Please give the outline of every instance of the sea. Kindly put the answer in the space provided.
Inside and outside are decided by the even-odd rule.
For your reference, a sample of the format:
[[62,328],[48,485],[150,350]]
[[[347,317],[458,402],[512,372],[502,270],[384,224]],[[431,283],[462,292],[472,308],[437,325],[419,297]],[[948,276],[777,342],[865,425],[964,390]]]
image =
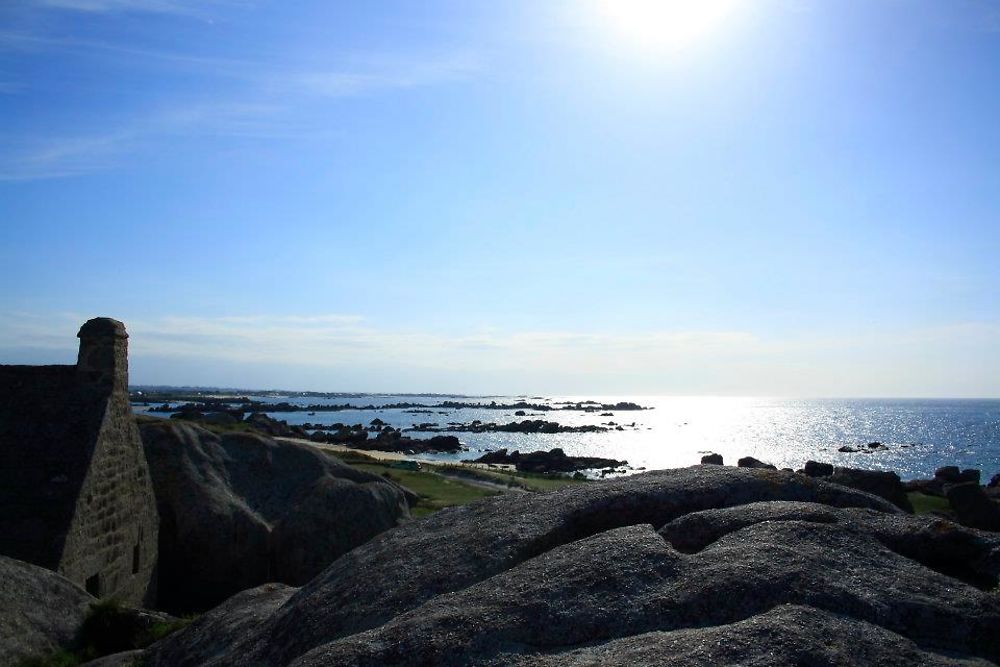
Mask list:
[[[469,450],[458,454],[417,454],[416,459],[444,462],[475,458],[488,451],[504,448],[523,452],[561,448],[569,455],[601,457],[628,461],[627,473],[650,469],[682,467],[698,463],[705,453],[719,453],[729,465],[748,455],[781,468],[799,468],[809,459],[843,466],[896,471],[904,480],[930,477],[942,465],[981,469],[984,481],[1000,471],[1000,399],[800,399],[745,397],[612,396],[483,396],[343,394],[330,398],[272,394],[249,397],[267,403],[287,402],[297,405],[373,405],[378,409],[267,413],[294,426],[309,423],[369,424],[375,418],[404,431],[417,424],[469,423],[475,420],[500,424],[537,418],[570,426],[614,424],[609,431],[592,433],[551,433],[453,432]],[[515,415],[515,410],[425,407],[429,413],[379,407],[404,402],[434,406],[444,402],[513,404],[519,401],[556,406],[566,402],[595,401],[605,404],[633,402],[650,409],[638,410],[584,412],[564,410],[528,411],[526,416]],[[432,432],[410,432],[409,437],[426,438],[437,434]],[[882,447],[868,447],[869,443],[881,443]],[[839,451],[845,446],[857,452]],[[149,409],[136,406],[137,413]]]

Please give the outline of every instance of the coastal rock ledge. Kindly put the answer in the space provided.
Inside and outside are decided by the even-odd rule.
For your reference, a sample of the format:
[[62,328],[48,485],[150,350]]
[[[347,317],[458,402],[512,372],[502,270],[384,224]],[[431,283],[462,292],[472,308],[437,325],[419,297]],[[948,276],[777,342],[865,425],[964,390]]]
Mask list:
[[246,433],[215,434],[193,424],[157,420],[141,424],[140,431],[160,514],[159,555],[160,608],[178,614],[209,609],[238,592],[270,581],[302,586],[335,560],[383,531],[409,519],[408,491],[388,480],[351,467],[311,447]]
[[1000,536],[967,528],[936,517],[909,515],[882,498],[793,472],[704,465],[570,487],[547,494],[509,494],[450,509],[386,532],[341,557],[301,589],[273,585],[242,592],[145,652],[146,664],[176,667],[191,665],[493,665],[780,664],[983,665],[1000,660],[1000,596],[995,589],[1000,568]]

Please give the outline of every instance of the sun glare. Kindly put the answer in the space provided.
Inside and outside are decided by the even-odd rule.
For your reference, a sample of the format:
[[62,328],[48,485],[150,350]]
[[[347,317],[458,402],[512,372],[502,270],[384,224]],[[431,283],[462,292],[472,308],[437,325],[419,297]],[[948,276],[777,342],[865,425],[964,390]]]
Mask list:
[[631,42],[634,47],[649,51],[672,51],[684,49],[699,41],[723,23],[744,0],[600,0],[600,9],[604,19],[622,38]]

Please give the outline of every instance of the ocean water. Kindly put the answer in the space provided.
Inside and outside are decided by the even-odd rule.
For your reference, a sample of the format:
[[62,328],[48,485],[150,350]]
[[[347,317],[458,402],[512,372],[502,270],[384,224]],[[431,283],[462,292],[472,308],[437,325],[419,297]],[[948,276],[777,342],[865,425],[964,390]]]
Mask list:
[[[516,433],[453,433],[471,450],[458,455],[425,455],[417,458],[447,461],[476,457],[484,452],[502,447],[523,452],[560,447],[568,454],[623,459],[635,470],[680,467],[698,463],[705,452],[721,453],[727,464],[735,464],[739,457],[752,456],[780,467],[800,468],[809,459],[846,466],[897,471],[903,479],[933,476],[934,470],[943,465],[980,468],[986,479],[1000,471],[1000,400],[914,399],[792,399],[708,397],[607,396],[549,396],[542,399],[525,396],[497,396],[479,397],[367,395],[330,399],[272,396],[254,398],[269,402],[287,402],[300,405],[321,404],[384,405],[401,402],[434,404],[445,401],[513,403],[521,399],[533,403],[592,400],[611,404],[628,400],[653,409],[640,411],[613,411],[614,417],[575,411],[548,411],[521,418],[509,410],[431,408],[434,414],[413,414],[394,409],[269,413],[292,424],[315,423],[367,424],[376,417],[403,430],[415,424],[482,421],[501,424],[526,419],[542,419],[572,426],[604,423],[635,424],[635,428],[599,433],[520,434]],[[882,442],[887,449],[868,453],[842,453],[837,449],[845,444],[863,448],[869,442]],[[415,432],[409,436],[423,439],[436,434]]]

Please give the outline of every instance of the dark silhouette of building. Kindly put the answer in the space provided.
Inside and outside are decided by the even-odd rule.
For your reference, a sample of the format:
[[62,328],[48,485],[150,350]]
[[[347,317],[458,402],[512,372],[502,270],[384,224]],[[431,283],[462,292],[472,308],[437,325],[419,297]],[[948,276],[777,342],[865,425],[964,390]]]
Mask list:
[[98,317],[85,323],[79,331],[80,345],[77,365],[28,366],[0,365],[0,554],[52,569],[101,598],[114,598],[128,604],[152,604],[155,600],[158,517],[146,459],[128,397],[127,333],[121,321]]

